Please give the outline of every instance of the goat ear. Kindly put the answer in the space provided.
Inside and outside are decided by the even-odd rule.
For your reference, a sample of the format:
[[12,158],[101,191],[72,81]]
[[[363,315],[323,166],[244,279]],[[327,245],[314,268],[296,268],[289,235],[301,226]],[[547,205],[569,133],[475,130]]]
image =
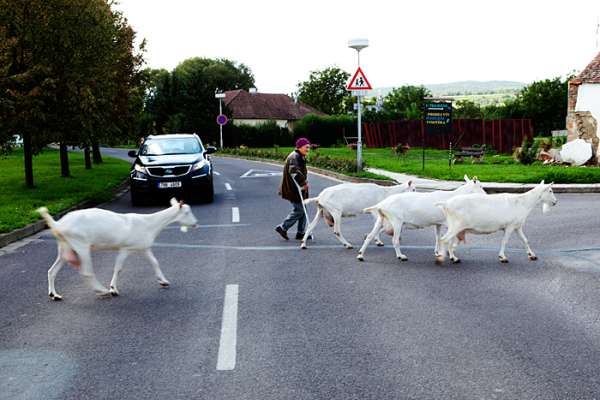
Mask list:
[[171,198],[170,202],[171,206],[174,206],[178,204],[177,199],[173,197],[174,198]]
[[539,183],[542,185],[544,185],[545,181],[543,180]]
[[469,182],[469,176],[468,178],[467,174],[465,174],[464,177],[465,182]]
[[413,185],[412,179],[411,181],[410,179],[407,183],[407,184],[409,187]]

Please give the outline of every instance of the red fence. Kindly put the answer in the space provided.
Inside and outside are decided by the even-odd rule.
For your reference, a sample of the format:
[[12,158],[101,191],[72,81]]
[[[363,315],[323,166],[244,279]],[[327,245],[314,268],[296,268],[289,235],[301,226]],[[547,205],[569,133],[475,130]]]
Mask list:
[[[514,147],[520,146],[526,134],[532,140],[534,130],[530,119],[484,120],[460,119],[452,122],[452,132],[448,134],[439,134],[425,135],[425,145],[430,148],[445,149],[449,148],[449,142],[452,142],[453,147],[467,147],[476,144],[484,144],[489,145],[499,153],[511,153]],[[411,146],[421,146],[423,142],[424,130],[424,121],[401,120],[397,121],[364,123],[363,128],[367,147],[391,147],[401,143],[407,143]]]

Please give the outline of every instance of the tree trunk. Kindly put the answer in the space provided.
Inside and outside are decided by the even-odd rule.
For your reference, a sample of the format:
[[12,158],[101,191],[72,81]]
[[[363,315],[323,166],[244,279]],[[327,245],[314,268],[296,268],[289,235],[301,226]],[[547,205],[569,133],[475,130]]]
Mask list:
[[69,165],[68,154],[67,145],[62,142],[61,142],[59,146],[60,152],[61,175],[63,177],[68,177],[70,176]]
[[33,175],[32,160],[32,150],[31,137],[30,133],[23,133],[23,147],[24,155],[25,177],[25,182],[27,187],[32,188],[34,187]]
[[84,155],[85,165],[85,169],[92,169],[92,163],[91,158],[89,145],[84,148]]
[[102,157],[100,150],[99,144],[98,143],[94,141],[92,144],[92,147],[93,161],[95,164],[99,164],[103,162]]

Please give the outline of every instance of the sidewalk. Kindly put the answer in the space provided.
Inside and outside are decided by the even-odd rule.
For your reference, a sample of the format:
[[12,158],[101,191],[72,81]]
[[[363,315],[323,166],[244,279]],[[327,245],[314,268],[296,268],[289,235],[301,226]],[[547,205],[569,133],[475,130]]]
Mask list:
[[[428,178],[421,178],[416,176],[405,174],[374,168],[366,168],[367,171],[376,174],[390,178],[398,182],[404,182],[409,180],[413,181],[418,189],[439,190],[453,190],[462,184],[462,181],[445,181]],[[509,183],[485,182],[481,184],[488,193],[501,192],[506,192],[519,193],[527,191],[537,185],[535,184]],[[557,193],[600,193],[600,183],[594,184],[553,184],[553,191]]]

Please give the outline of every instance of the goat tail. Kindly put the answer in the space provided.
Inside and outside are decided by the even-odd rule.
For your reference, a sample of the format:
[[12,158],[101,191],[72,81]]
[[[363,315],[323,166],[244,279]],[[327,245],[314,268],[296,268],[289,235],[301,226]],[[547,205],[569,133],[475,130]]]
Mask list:
[[49,213],[48,209],[45,207],[41,207],[36,210],[43,218],[45,220],[47,224],[50,228],[54,228],[56,226],[56,222],[52,216]]
[[375,206],[373,206],[366,208],[365,208],[361,211],[366,214],[367,213],[376,214],[374,213],[379,213],[379,208],[376,204]]
[[63,242],[67,242],[66,241],[63,235],[59,232],[57,228],[57,224],[53,217],[50,214],[47,208],[45,207],[41,207],[36,210],[43,218],[48,226],[51,230],[52,234],[58,239]]
[[314,198],[310,198],[306,199],[303,201],[305,205],[312,204],[310,203],[317,202],[318,204],[318,197],[312,197]]

